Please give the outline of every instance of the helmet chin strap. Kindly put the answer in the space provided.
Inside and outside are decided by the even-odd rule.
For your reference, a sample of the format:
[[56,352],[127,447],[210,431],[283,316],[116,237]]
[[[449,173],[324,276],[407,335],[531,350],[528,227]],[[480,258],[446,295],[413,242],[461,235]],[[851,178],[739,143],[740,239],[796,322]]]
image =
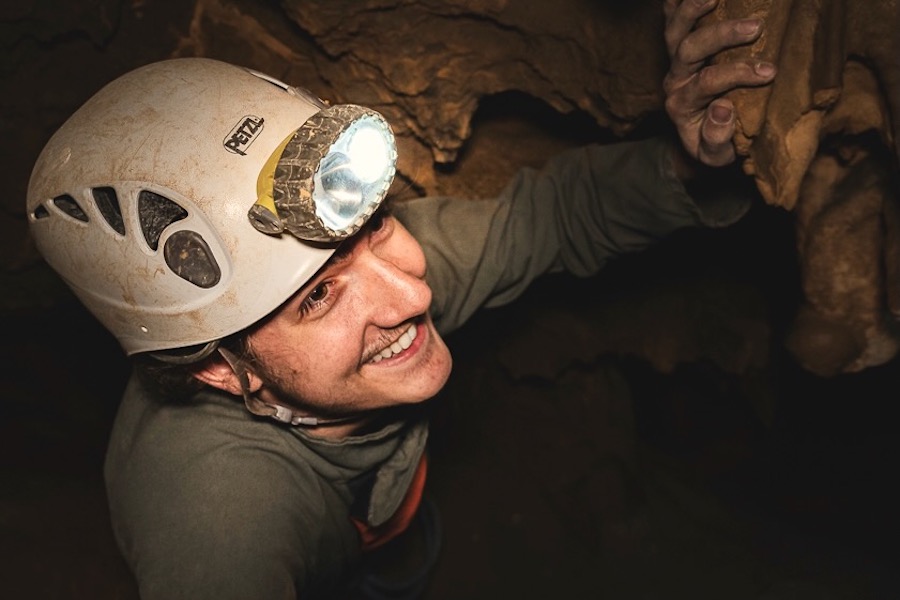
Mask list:
[[252,414],[270,417],[277,421],[294,426],[315,427],[348,422],[362,418],[361,414],[349,416],[323,419],[321,418],[299,415],[290,409],[279,404],[268,404],[253,396],[250,391],[249,376],[248,371],[235,354],[224,348],[218,346],[217,351],[229,365],[239,380],[244,401],[247,408]]

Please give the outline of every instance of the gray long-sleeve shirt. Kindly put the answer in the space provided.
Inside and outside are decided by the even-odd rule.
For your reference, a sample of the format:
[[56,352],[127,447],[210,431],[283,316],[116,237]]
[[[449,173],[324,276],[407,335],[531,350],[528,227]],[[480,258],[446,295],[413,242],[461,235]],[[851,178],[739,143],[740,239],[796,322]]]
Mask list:
[[[116,538],[146,600],[316,597],[342,582],[360,554],[358,533],[350,521],[351,514],[374,525],[389,518],[403,497],[426,445],[427,423],[418,413],[374,433],[333,442],[317,439],[300,430],[249,415],[240,400],[220,392],[204,391],[186,405],[153,398],[134,378],[128,386],[112,432],[105,470],[112,522]],[[428,261],[428,281],[434,292],[432,311],[441,332],[459,327],[476,309],[511,302],[539,275],[564,269],[582,277],[599,271],[612,257],[644,248],[685,226],[728,224],[742,215],[745,202],[717,204],[701,211],[674,176],[664,143],[652,141],[576,149],[555,158],[542,171],[522,170],[497,198],[486,200],[427,198],[398,203],[394,212],[422,244]]]

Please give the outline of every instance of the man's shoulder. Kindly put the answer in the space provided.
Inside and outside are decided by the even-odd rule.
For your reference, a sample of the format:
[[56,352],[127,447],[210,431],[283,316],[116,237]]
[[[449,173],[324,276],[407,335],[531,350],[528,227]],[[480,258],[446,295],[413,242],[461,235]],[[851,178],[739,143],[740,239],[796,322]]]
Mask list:
[[142,556],[148,569],[175,568],[171,565],[190,556],[197,569],[214,572],[220,568],[248,567],[252,552],[261,552],[290,566],[290,571],[302,572],[303,557],[339,543],[325,539],[345,539],[350,525],[334,527],[347,518],[340,513],[340,501],[305,460],[305,451],[297,439],[272,422],[255,420],[239,403],[233,409],[228,404],[232,399],[210,395],[188,404],[159,404],[132,390],[126,396],[109,445],[105,474],[113,528],[131,562]]
[[113,428],[110,441],[110,453],[118,450],[129,454],[133,461],[144,455],[150,460],[161,460],[171,465],[184,464],[194,461],[239,460],[246,453],[258,454],[257,450],[263,449],[269,457],[292,453],[289,433],[265,420],[256,417],[245,410],[240,399],[217,391],[205,390],[184,401],[170,401],[152,393],[135,381],[131,381],[125,391]]
[[298,509],[305,504],[312,513],[322,509],[322,485],[306,458],[308,452],[296,438],[276,424],[258,419],[244,410],[239,400],[208,392],[202,393],[187,403],[166,403],[147,395],[139,387],[129,386],[111,434],[106,458],[105,473],[111,505],[119,504],[142,513],[168,510],[165,505],[180,504],[180,511],[197,510],[209,514],[228,507],[249,509],[258,503],[272,504],[271,496],[289,496]]

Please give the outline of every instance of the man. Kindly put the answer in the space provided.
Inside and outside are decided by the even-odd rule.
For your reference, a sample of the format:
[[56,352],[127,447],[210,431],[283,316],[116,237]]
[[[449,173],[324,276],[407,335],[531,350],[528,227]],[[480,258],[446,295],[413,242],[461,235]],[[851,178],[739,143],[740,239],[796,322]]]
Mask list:
[[349,104],[327,107],[315,97],[258,73],[204,58],[153,63],[117,79],[88,101],[51,139],[35,166],[28,197],[28,218],[39,249],[91,311],[108,327],[139,366],[124,397],[112,432],[105,472],[115,535],[145,598],[263,598],[330,597],[347,587],[362,553],[386,544],[407,528],[419,505],[425,478],[427,421],[421,404],[441,390],[451,370],[451,357],[438,332],[452,330],[479,308],[509,302],[541,274],[564,269],[583,276],[594,273],[615,255],[642,249],[680,227],[729,224],[741,216],[744,204],[693,202],[682,185],[697,163],[718,167],[734,160],[732,107],[721,95],[736,86],[766,84],[774,74],[769,66],[738,63],[707,66],[705,60],[723,48],[756,40],[759,22],[726,22],[695,30],[695,23],[716,1],[668,0],[666,37],[673,65],[666,79],[667,107],[689,156],[663,141],[579,149],[552,160],[542,172],[522,171],[497,199],[469,202],[433,197],[387,207],[383,201],[393,176],[395,153],[391,131],[379,114]]

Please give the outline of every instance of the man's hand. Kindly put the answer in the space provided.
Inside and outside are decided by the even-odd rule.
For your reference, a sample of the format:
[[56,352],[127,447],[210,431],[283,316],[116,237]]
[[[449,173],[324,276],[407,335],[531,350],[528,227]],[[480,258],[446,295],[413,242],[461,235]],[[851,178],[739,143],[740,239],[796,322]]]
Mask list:
[[775,75],[775,67],[771,63],[754,61],[739,61],[710,64],[709,59],[724,49],[751,43],[759,37],[763,24],[760,19],[739,19],[723,21],[697,28],[697,21],[712,10],[720,0],[665,0],[664,8],[666,17],[665,38],[670,58],[670,67],[664,81],[666,111],[676,127],[688,155],[703,164],[710,166],[724,166],[735,160],[733,140],[735,125],[734,105],[722,95],[736,87],[757,86],[769,83]]

